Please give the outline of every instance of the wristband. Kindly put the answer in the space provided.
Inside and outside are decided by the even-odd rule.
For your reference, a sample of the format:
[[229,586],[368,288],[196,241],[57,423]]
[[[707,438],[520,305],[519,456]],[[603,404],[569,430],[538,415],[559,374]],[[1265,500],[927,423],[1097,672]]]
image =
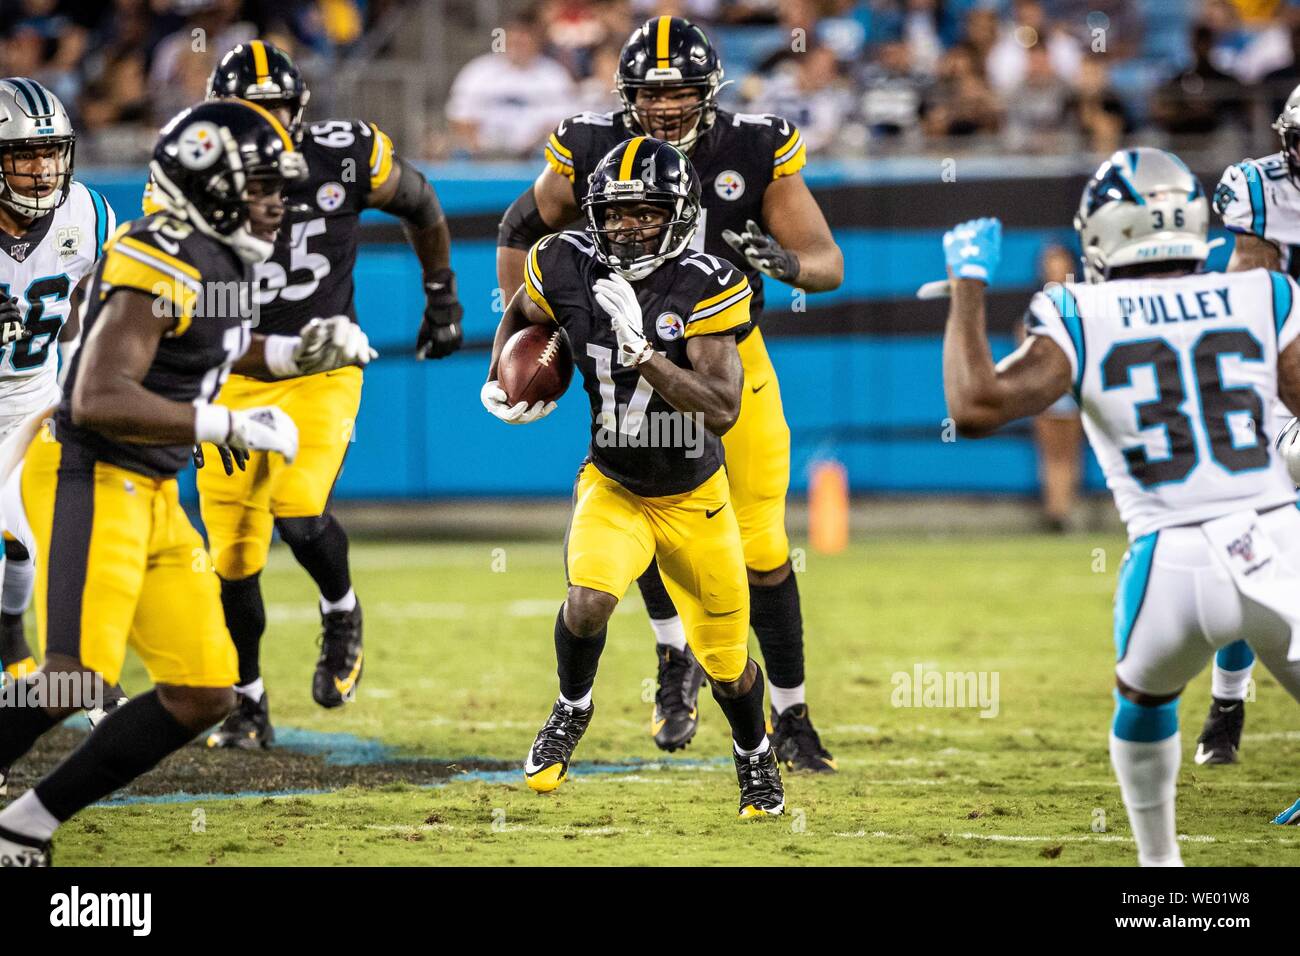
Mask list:
[[195,421],[195,444],[207,442],[223,446],[229,438],[232,426],[230,410],[222,406],[205,403],[196,404]]
[[300,374],[300,369],[294,356],[296,350],[302,341],[299,336],[268,335],[264,343],[264,363],[272,375],[278,378],[294,377]]

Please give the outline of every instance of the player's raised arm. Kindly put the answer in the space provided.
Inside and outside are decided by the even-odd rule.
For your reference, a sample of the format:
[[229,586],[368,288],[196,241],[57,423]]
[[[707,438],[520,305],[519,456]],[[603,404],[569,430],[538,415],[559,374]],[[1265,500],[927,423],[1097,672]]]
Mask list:
[[817,202],[799,172],[779,177],[769,185],[763,196],[763,222],[769,224],[770,235],[764,235],[752,221],[743,236],[724,233],[724,238],[764,274],[812,292],[830,291],[839,287],[844,277],[843,255]]
[[984,298],[986,286],[996,268],[1000,253],[1001,225],[997,219],[979,219],[959,225],[944,236],[944,248],[952,290],[943,348],[943,381],[948,408],[959,434],[968,437],[984,437],[1010,421],[1039,413],[1061,397],[1071,386],[1070,361],[1058,345],[1045,336],[1030,336],[1020,349],[995,366],[988,341]]
[[567,175],[556,170],[562,156],[556,152],[558,139],[554,134],[547,148],[548,166],[541,172],[534,184],[518,197],[507,210],[499,226],[496,257],[498,285],[502,290],[516,289],[524,279],[524,266],[527,252],[534,243],[546,235],[563,228],[579,216],[580,210],[575,197],[571,166]]

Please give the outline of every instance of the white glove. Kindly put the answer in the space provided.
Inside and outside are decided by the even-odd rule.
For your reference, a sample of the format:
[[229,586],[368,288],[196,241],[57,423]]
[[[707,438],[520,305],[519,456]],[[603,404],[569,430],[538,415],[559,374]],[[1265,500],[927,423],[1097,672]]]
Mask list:
[[352,365],[363,366],[378,356],[371,346],[364,331],[346,316],[335,316],[324,319],[313,319],[301,329],[300,336],[269,336],[265,344],[265,361],[268,369],[279,378],[314,374]]
[[599,305],[608,313],[618,344],[618,355],[620,364],[625,367],[636,366],[650,360],[655,354],[642,331],[643,322],[642,311],[634,290],[629,282],[616,272],[609,278],[598,279],[593,285],[593,293]]
[[196,407],[195,444],[208,442],[246,453],[254,451],[278,452],[291,464],[298,451],[298,430],[292,419],[277,406],[266,406],[240,410],[231,410],[219,405],[200,404]]
[[512,406],[507,403],[507,395],[496,379],[485,383],[480,392],[481,402],[490,414],[508,424],[528,424],[548,415],[558,404],[553,401],[548,403],[536,402],[530,409],[526,402],[520,402]]
[[1300,418],[1292,418],[1281,432],[1276,440],[1275,444],[1285,463],[1291,480],[1293,484],[1300,485],[1300,429]]

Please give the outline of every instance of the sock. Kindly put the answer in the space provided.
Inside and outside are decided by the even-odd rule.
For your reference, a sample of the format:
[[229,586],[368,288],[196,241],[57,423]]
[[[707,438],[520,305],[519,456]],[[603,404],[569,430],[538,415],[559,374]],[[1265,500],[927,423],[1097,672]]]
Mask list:
[[1254,655],[1245,641],[1237,641],[1220,649],[1215,656],[1215,663],[1212,673],[1212,696],[1217,700],[1240,701],[1245,699],[1254,663]]
[[236,685],[234,689],[236,693],[248,698],[254,702],[260,701],[264,694],[264,683],[262,678],[259,677],[247,684]]
[[737,752],[744,754],[757,752],[766,736],[766,727],[763,710],[764,694],[764,679],[762,669],[755,665],[757,671],[755,681],[749,692],[740,697],[724,698],[717,691],[716,687],[712,688],[714,698],[721,708],[732,730],[733,741]]
[[600,657],[606,642],[607,628],[602,628],[599,633],[590,637],[581,638],[573,634],[565,624],[562,606],[555,623],[554,638],[561,697],[570,703],[585,699],[589,701]]
[[23,756],[42,735],[54,727],[58,721],[48,715],[43,708],[36,706],[16,706],[22,699],[23,689],[12,685],[6,689],[5,697],[14,703],[0,706],[0,766],[7,767]]
[[297,561],[314,580],[325,603],[342,599],[352,587],[348,561],[348,539],[346,533],[333,515],[327,512],[321,516],[308,518],[277,518],[274,523],[282,538],[289,546]]
[[227,627],[237,650],[239,665],[239,684],[247,686],[260,678],[260,642],[266,626],[266,615],[260,587],[260,572],[236,581],[220,579],[222,606]]
[[18,541],[6,540],[3,576],[3,585],[0,589],[0,608],[4,613],[21,616],[27,608],[31,600],[35,573],[34,564],[29,553]]
[[741,749],[740,746],[733,741],[733,748],[738,756],[745,757],[749,757],[766,752],[770,746],[769,738],[765,735],[757,747],[750,749]]
[[678,613],[664,586],[657,562],[652,560],[647,568],[637,581],[647,612],[652,621],[660,621],[676,618]]
[[329,601],[321,594],[320,601],[321,614],[326,614],[338,612],[350,612],[356,607],[357,601],[354,590],[350,586],[347,591],[340,599]]
[[1143,866],[1182,866],[1175,825],[1175,794],[1181,752],[1176,700],[1156,707],[1142,707],[1116,693],[1117,703],[1110,740],[1110,753],[1138,850],[1139,864]]
[[35,669],[33,656],[26,638],[22,613],[11,614],[0,612],[0,662],[12,676],[22,676]]
[[673,617],[660,620],[651,618],[650,623],[655,635],[657,644],[670,646],[683,653],[687,646],[684,628],[680,617],[675,615]]
[[803,634],[800,599],[795,575],[792,571],[780,584],[769,586],[750,585],[751,609],[751,623],[756,635],[770,681],[776,686],[789,689],[800,687],[804,682]]
[[133,698],[113,711],[82,743],[33,789],[40,802],[56,820],[65,821],[82,809],[112,793],[154,767],[163,759],[193,739],[197,734],[182,725],[163,707],[155,690]]
[[590,708],[592,704],[592,691],[588,689],[588,692],[580,698],[575,700],[567,698],[562,694],[559,695],[560,702],[577,710],[584,711]]
[[0,825],[17,834],[48,842],[61,822],[46,809],[37,796],[34,790],[28,790],[0,812]]
[[773,710],[779,715],[783,713],[792,706],[806,703],[804,683],[792,688],[784,688],[777,686],[774,681],[769,681],[769,694]]

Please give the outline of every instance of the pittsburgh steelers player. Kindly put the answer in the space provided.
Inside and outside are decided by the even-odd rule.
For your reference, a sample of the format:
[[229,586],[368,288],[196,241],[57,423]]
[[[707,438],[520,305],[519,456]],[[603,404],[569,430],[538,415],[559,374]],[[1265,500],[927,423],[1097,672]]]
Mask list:
[[555,404],[511,405],[497,380],[497,362],[507,338],[530,323],[565,330],[591,404],[590,452],[578,475],[565,553],[569,589],[553,628],[561,692],[525,760],[527,785],[537,792],[553,791],[564,781],[575,747],[593,718],[592,689],[611,614],[633,580],[657,558],[667,591],[681,615],[686,639],[732,729],[742,818],[781,814],[784,798],[777,757],[764,730],[762,671],[747,651],[749,600],[740,527],[731,501],[720,438],[740,415],[743,371],[736,338],[749,329],[750,286],[744,272],[715,257],[688,249],[700,219],[700,183],[684,153],[669,144],[641,135],[614,147],[596,166],[583,205],[588,231],[556,233],[538,241],[528,253],[524,287],[516,293],[498,328],[483,403],[494,416],[518,425],[547,415]]
[[[807,160],[800,132],[782,117],[765,114],[733,114],[716,107],[724,69],[705,32],[685,19],[663,16],[651,19],[635,31],[622,50],[616,82],[622,111],[579,114],[561,122],[545,147],[546,168],[504,216],[498,239],[498,282],[502,289],[516,289],[524,277],[525,251],[542,235],[562,228],[577,218],[593,169],[610,148],[634,135],[651,135],[687,152],[701,178],[702,208],[690,249],[715,256],[743,270],[753,290],[752,318],[757,320],[763,304],[764,276],[813,292],[835,289],[843,279],[843,256],[800,172]],[[771,683],[773,739],[781,759],[791,769],[830,771],[836,766],[812,726],[805,697],[802,619],[797,581],[791,570],[785,523],[785,499],[789,482],[790,434],[783,413],[779,384],[758,326],[738,339],[746,381],[740,419],[724,438],[728,480],[744,543],[753,624]],[[659,672],[652,731],[657,745],[669,752],[686,745],[697,730],[696,697],[703,674],[691,657],[678,613],[661,580],[660,569],[652,562],[638,581],[656,635]]]
[[[116,682],[129,643],[143,661],[156,687],[115,708],[80,746],[34,787],[0,812],[0,864],[47,865],[50,839],[61,822],[142,774],[228,713],[234,703],[237,656],[222,616],[217,577],[193,562],[203,543],[180,507],[175,474],[190,460],[192,446],[206,441],[239,453],[270,452],[292,459],[297,449],[297,429],[278,407],[232,409],[211,403],[229,372],[270,377],[306,374],[374,357],[362,331],[342,317],[311,322],[298,337],[254,334],[250,329],[253,264],[269,256],[284,212],[283,183],[306,171],[287,131],[272,115],[254,104],[232,101],[201,104],[178,115],[162,131],[152,156],[153,199],[163,210],[122,226],[110,237],[88,289],[83,346],[75,357],[51,427],[40,425],[43,409],[24,426],[32,436],[15,482],[27,525],[36,545],[36,620],[45,655],[41,670],[22,679],[33,694],[58,674]],[[0,764],[14,761],[82,702],[48,693],[40,706],[0,706]]]
[[[226,620],[239,653],[238,709],[206,741],[213,747],[267,747],[274,738],[259,662],[259,647],[266,621],[260,582],[274,528],[318,586],[322,628],[321,648],[312,683],[313,698],[323,707],[337,707],[353,700],[363,671],[362,611],[351,584],[346,533],[329,509],[330,495],[352,437],[362,389],[362,369],[349,367],[289,381],[269,382],[234,373],[216,401],[232,409],[279,404],[299,426],[300,450],[294,462],[257,453],[239,469],[201,468],[198,474],[200,505],[221,587]],[[390,138],[372,124],[348,120],[302,121],[310,93],[290,56],[268,42],[256,40],[228,51],[210,79],[209,97],[239,97],[262,105],[290,129],[307,164],[308,176],[287,186],[288,210],[271,258],[257,267],[258,331],[286,335],[316,317],[343,315],[356,322],[353,273],[359,238],[359,214],[374,207],[399,217],[422,269],[426,305],[416,347],[419,358],[442,358],[461,345],[461,310],[449,264],[450,236],[437,196],[420,171],[395,154]]]

